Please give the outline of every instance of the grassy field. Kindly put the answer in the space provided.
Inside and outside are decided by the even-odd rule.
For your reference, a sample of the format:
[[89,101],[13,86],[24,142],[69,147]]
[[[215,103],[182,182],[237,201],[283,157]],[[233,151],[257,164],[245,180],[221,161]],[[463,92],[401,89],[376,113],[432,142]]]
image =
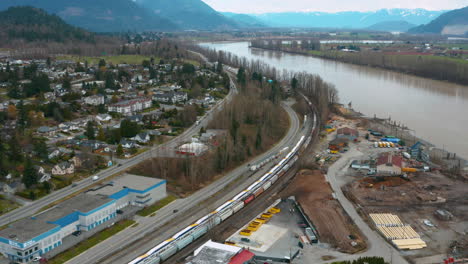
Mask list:
[[65,251],[51,259],[46,263],[51,264],[59,264],[64,263],[92,247],[114,235],[119,232],[136,223],[132,220],[123,220],[110,227],[81,242],[75,246]]
[[175,196],[170,195],[165,198],[159,201],[154,204],[143,209],[138,212],[137,214],[141,216],[147,216],[151,215],[160,209],[177,199]]
[[[65,55],[67,56],[62,56],[55,58],[58,60],[71,60],[77,62],[83,62],[88,61],[89,65],[98,64],[101,59],[104,59],[106,62],[114,64],[121,64],[125,63],[130,64],[141,64],[145,60],[150,60],[152,56],[134,55],[121,55],[111,56],[89,57],[83,56]],[[156,57],[153,57],[156,63],[157,62],[158,63],[160,59]]]
[[20,205],[15,202],[7,199],[1,195],[0,196],[0,215],[6,213],[19,207],[19,206]]
[[[160,58],[156,57],[152,56],[136,55],[124,55],[106,56],[92,57],[84,56],[66,55],[64,56],[60,56],[55,59],[60,60],[69,60],[77,62],[83,62],[88,61],[89,65],[97,65],[101,59],[104,59],[107,63],[111,63],[115,65],[120,64],[125,64],[123,63],[134,65],[141,65],[144,60],[149,60],[153,57],[156,64],[160,62]],[[194,65],[199,66],[199,62],[192,60],[184,60],[185,62],[190,63]]]

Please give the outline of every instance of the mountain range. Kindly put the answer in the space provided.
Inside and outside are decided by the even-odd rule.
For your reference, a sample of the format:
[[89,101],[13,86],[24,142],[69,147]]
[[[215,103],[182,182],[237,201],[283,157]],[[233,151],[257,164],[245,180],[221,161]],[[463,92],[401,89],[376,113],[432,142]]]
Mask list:
[[13,6],[31,6],[40,8],[51,14],[57,15],[69,24],[83,28],[91,31],[98,32],[132,31],[155,30],[175,30],[179,28],[176,25],[167,19],[151,13],[141,6],[130,0],[0,0],[0,10],[4,10]]
[[400,21],[388,21],[380,22],[366,28],[364,29],[375,31],[397,32],[405,32],[412,28],[416,27],[416,25],[403,20],[398,20]]
[[237,23],[229,19],[220,13],[219,13],[201,0],[135,0],[135,2],[151,12],[152,14],[163,17],[171,21],[181,28],[191,30],[200,30],[227,29],[231,29],[239,27]]
[[[225,12],[218,12],[201,0],[0,0],[0,11],[13,6],[31,6],[43,9],[47,12],[58,16],[71,25],[95,32],[155,31],[206,30],[234,30],[244,28],[276,27],[295,28],[301,27],[310,28],[361,29],[384,31],[406,31],[412,27],[427,24],[427,27],[416,27],[410,32],[418,33],[422,32],[463,31],[463,25],[467,26],[466,19],[466,9],[441,16],[446,11],[430,11],[422,9],[385,9],[369,12],[360,12],[354,11],[333,13],[319,12],[296,12],[253,14],[241,14]],[[452,23],[457,25],[452,27],[443,27],[443,23]],[[442,20],[431,21],[439,17],[440,15]],[[452,15],[458,17],[451,19]]]
[[404,21],[416,25],[426,24],[446,11],[430,11],[422,9],[383,9],[376,11],[363,12],[351,11],[334,13],[318,12],[292,12],[278,13],[250,14],[268,25],[274,27],[311,27],[342,28],[361,29],[369,27],[381,22],[398,21]]
[[37,41],[44,42],[68,42],[72,41],[73,43],[84,42],[91,43],[95,41],[95,34],[76,27],[71,26],[66,23],[59,17],[55,15],[50,15],[41,9],[33,7],[12,7],[4,11],[0,11],[0,43],[5,44],[11,41],[22,40],[29,42],[33,42]]

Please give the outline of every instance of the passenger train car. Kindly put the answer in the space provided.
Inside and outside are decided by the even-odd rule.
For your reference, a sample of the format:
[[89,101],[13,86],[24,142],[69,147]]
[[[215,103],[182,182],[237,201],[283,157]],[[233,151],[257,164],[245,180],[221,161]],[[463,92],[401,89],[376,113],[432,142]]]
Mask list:
[[[158,264],[167,259],[206,233],[211,229],[237,212],[269,188],[277,181],[279,177],[283,176],[288,170],[298,159],[297,154],[301,147],[307,147],[313,136],[302,136],[299,141],[291,151],[276,165],[268,172],[246,189],[238,194],[230,200],[226,202],[209,214],[199,219],[199,220],[175,234],[171,237],[142,255],[127,264]],[[317,119],[314,113],[312,132],[316,127]],[[310,106],[310,101],[306,98]]]

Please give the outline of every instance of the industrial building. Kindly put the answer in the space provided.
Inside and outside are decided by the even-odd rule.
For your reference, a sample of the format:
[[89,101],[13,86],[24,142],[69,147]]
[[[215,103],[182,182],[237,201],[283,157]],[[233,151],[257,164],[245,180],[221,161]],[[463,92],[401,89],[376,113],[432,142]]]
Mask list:
[[395,155],[392,153],[383,153],[378,157],[376,165],[377,171],[378,174],[385,175],[401,175],[402,173],[402,167],[403,169],[405,163],[404,162],[402,157],[400,156]]
[[359,132],[355,129],[353,129],[348,127],[344,127],[339,129],[338,128],[336,138],[346,138],[351,141],[353,141],[359,137]]
[[178,154],[193,156],[199,156],[204,153],[208,150],[208,146],[207,146],[204,144],[196,142],[191,142],[193,143],[188,143],[183,145],[178,148],[177,153]]
[[130,205],[143,207],[166,197],[166,181],[158,179],[127,174],[108,183],[78,195],[34,216],[22,219],[13,223],[4,229],[0,230],[0,252],[12,262],[23,263],[28,263],[62,245],[63,239],[78,231],[83,232],[91,232],[97,227],[113,220],[117,215],[118,210]]
[[217,243],[210,240],[194,251],[194,257],[186,264],[216,264],[220,263],[233,264],[242,264],[247,263],[254,258],[254,254],[248,250],[239,247],[223,244]]

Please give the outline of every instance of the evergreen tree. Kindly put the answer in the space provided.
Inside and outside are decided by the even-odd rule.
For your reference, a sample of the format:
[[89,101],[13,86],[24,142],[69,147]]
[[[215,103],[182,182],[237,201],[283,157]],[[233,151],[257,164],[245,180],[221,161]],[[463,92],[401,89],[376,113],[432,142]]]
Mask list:
[[119,144],[116,151],[117,156],[121,157],[122,156],[124,152],[123,151],[123,146],[120,144]]
[[69,78],[68,77],[64,77],[66,78],[64,79],[62,84],[62,88],[68,91],[71,90],[71,82]]
[[22,181],[28,189],[30,188],[38,182],[38,177],[37,172],[32,163],[30,159],[28,158],[26,161]]
[[47,160],[48,158],[48,154],[47,145],[45,141],[43,140],[35,140],[34,145],[33,143],[34,148],[34,152],[35,150],[37,156],[43,160]]
[[95,138],[95,128],[93,122],[89,121],[87,124],[86,130],[84,134],[89,140],[94,140]]
[[13,135],[9,142],[9,157],[11,162],[17,163],[22,162],[23,158],[22,154],[22,150],[19,143],[17,138],[16,135]]
[[260,129],[258,129],[255,143],[255,148],[258,150],[262,148],[262,137]]
[[98,133],[97,140],[101,141],[105,141],[106,140],[106,136],[103,128],[101,127],[99,127]]
[[17,119],[17,123],[18,127],[22,132],[27,125],[27,115],[23,100],[20,100],[20,101],[17,106],[18,115]]

